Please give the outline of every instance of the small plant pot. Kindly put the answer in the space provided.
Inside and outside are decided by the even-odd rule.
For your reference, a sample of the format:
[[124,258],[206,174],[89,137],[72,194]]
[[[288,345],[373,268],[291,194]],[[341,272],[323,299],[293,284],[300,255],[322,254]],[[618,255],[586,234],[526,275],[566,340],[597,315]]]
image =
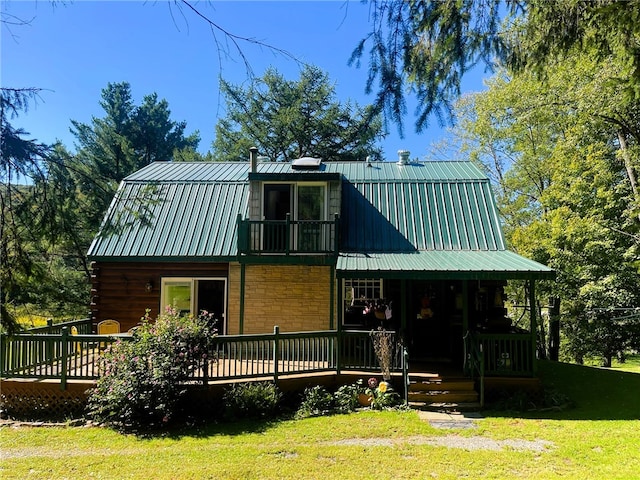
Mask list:
[[358,393],[358,402],[361,406],[366,407],[370,406],[372,401],[372,397],[369,395],[364,393],[360,393],[359,395]]

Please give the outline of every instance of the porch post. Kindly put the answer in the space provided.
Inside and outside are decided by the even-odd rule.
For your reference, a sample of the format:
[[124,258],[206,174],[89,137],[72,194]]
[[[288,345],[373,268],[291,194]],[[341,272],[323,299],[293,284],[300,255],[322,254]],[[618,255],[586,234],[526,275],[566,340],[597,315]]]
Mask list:
[[529,295],[530,317],[531,343],[531,350],[532,372],[534,377],[537,373],[537,354],[537,321],[536,316],[535,293],[535,280],[530,278],[529,283]]
[[[343,328],[344,304],[344,295],[342,278],[337,278],[338,291],[337,298],[338,319],[336,327],[336,338],[335,352],[336,372],[339,376],[341,369],[341,354],[343,338],[342,330]],[[334,268],[334,274],[335,272],[335,266]]]
[[463,300],[462,321],[463,337],[468,332],[469,328],[469,281],[465,278],[462,282],[462,294]]
[[401,307],[401,313],[402,311],[401,320],[401,325],[400,329],[403,335],[405,334],[407,326],[408,305],[407,304],[407,283],[406,279],[401,279],[400,285]]

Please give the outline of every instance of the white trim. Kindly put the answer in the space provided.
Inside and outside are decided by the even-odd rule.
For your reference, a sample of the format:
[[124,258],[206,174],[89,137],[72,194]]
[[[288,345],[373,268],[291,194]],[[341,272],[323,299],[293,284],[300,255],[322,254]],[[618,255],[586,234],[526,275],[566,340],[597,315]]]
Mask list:
[[171,305],[171,302],[167,302],[166,295],[166,284],[179,283],[189,284],[190,289],[189,308],[189,312],[194,313],[198,304],[198,298],[197,283],[200,281],[222,281],[224,285],[223,299],[222,325],[218,327],[220,335],[226,334],[227,324],[226,314],[228,309],[228,277],[181,277],[161,277],[160,313],[167,305]]

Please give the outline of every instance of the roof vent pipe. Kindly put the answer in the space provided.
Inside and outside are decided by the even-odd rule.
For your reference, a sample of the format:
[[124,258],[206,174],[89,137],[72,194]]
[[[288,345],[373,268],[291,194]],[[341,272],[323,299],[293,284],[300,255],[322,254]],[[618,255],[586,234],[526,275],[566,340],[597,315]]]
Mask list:
[[250,155],[250,171],[251,173],[255,173],[257,172],[258,152],[258,148],[256,147],[252,147],[249,149]]
[[398,160],[397,165],[408,165],[409,163],[410,150],[398,150]]

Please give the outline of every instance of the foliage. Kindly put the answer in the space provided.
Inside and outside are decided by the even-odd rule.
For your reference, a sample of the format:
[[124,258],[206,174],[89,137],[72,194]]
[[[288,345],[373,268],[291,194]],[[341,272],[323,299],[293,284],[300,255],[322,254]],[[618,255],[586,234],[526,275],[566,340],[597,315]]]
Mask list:
[[201,368],[203,361],[214,361],[209,355],[211,341],[215,333],[209,314],[181,317],[177,310],[169,307],[152,323],[148,312],[142,320],[142,325],[136,329],[130,341],[119,341],[106,349],[100,360],[102,373],[90,395],[88,402],[88,410],[91,417],[97,421],[124,429],[144,429],[152,426],[160,427],[171,421],[178,400],[183,393],[183,382],[189,379],[195,370]]
[[373,377],[368,380],[365,390],[365,394],[369,396],[371,400],[370,408],[377,410],[381,410],[394,407],[400,405],[401,401],[400,395],[394,391],[391,385],[388,381],[384,381],[378,382],[376,378]]
[[382,137],[381,122],[370,107],[362,108],[350,103],[343,104],[335,100],[335,91],[329,80],[328,75],[316,67],[305,66],[296,82],[287,80],[273,68],[268,70],[262,78],[256,79],[246,88],[235,86],[223,81],[221,87],[227,103],[227,116],[219,121],[216,127],[216,137],[213,144],[214,158],[220,161],[246,161],[250,147],[257,147],[260,153],[273,161],[287,161],[305,156],[318,157],[328,160],[363,160],[370,155],[375,156],[381,153],[375,142]]
[[77,162],[82,165],[87,173],[91,174],[100,187],[96,189],[93,185],[78,184],[80,192],[93,206],[93,213],[90,217],[90,224],[94,232],[97,230],[120,181],[126,176],[154,161],[170,161],[176,152],[182,152],[177,155],[183,158],[196,149],[199,142],[199,133],[194,133],[185,137],[186,122],[177,122],[170,119],[171,112],[166,99],[159,100],[156,93],[145,95],[141,104],[136,106],[133,101],[130,84],[126,82],[110,83],[102,90],[100,105],[104,111],[105,116],[101,118],[93,117],[89,125],[72,119],[72,132],[76,138],[78,147]]
[[406,112],[405,96],[409,91],[417,96],[416,127],[419,132],[427,127],[430,115],[435,114],[441,124],[449,117],[454,100],[460,95],[462,77],[477,64],[484,63],[488,69],[498,64],[507,65],[513,70],[532,72],[544,79],[545,70],[577,49],[593,54],[595,59],[605,60],[611,56],[621,59],[631,69],[631,76],[617,75],[616,82],[624,88],[626,98],[640,99],[640,57],[638,43],[640,35],[640,2],[636,0],[625,1],[603,0],[596,2],[567,1],[543,2],[520,0],[478,0],[442,1],[420,0],[408,2],[400,0],[369,0],[371,29],[352,52],[350,63],[358,66],[367,52],[369,73],[366,85],[367,94],[375,90],[377,107],[402,130],[402,120]]
[[225,411],[225,416],[232,419],[251,418],[266,418],[275,414],[279,406],[282,395],[274,383],[265,381],[266,382],[250,382],[234,384],[224,392],[223,399]]
[[366,383],[361,379],[352,384],[341,385],[332,395],[324,386],[316,386],[305,389],[302,401],[296,413],[298,419],[316,416],[330,415],[336,413],[343,414],[352,412],[359,408],[365,407],[360,401],[359,397],[363,395],[369,399],[369,408],[377,410],[384,410],[399,406],[402,402],[400,395],[394,391],[390,383],[385,381],[380,382],[373,376]]
[[299,419],[303,418],[327,415],[333,413],[333,398],[331,393],[324,387],[319,385],[313,387],[309,387],[304,390],[302,402],[296,413],[295,417]]
[[[174,152],[182,159],[199,159],[193,152],[199,140],[197,133],[184,137],[185,123],[171,121],[167,100],[158,100],[156,93],[145,96],[141,105],[133,105],[129,83],[118,84],[109,84],[103,92],[101,105],[107,115],[103,118],[93,118],[90,125],[72,121],[79,148],[78,154],[73,154],[61,145],[45,145],[28,138],[28,133],[12,125],[12,121],[38,98],[38,89],[2,89],[0,109],[1,131],[0,144],[2,171],[0,175],[0,281],[2,285],[2,327],[8,331],[19,328],[12,315],[16,307],[31,303],[46,311],[55,311],[64,316],[85,316],[89,294],[89,268],[86,252],[102,221],[104,214],[116,191],[117,184],[123,177],[151,161],[171,159]],[[142,191],[131,214],[138,221],[144,221],[152,202],[154,192]],[[115,226],[105,225],[102,234],[109,234]]]
[[482,163],[494,182],[498,206],[505,223],[505,233],[512,249],[552,267],[557,271],[557,282],[538,284],[538,303],[546,306],[548,296],[561,299],[562,346],[577,362],[587,355],[598,354],[610,359],[612,353],[611,340],[618,338],[618,348],[624,348],[623,337],[629,337],[630,331],[615,322],[587,318],[586,312],[634,307],[640,304],[640,287],[638,276],[640,218],[638,214],[639,197],[637,187],[639,134],[636,121],[639,102],[627,100],[615,78],[627,69],[612,57],[606,65],[587,55],[575,54],[550,68],[543,83],[533,74],[510,74],[503,72],[491,81],[487,92],[467,97],[461,104],[461,127],[464,146],[473,159]]
[[37,89],[8,89],[2,88],[0,100],[0,161],[2,169],[0,176],[0,281],[2,285],[1,312],[2,328],[10,332],[19,329],[13,313],[15,306],[27,303],[36,303],[46,310],[55,310],[65,314],[75,315],[83,313],[88,290],[85,280],[86,265],[78,256],[78,249],[70,247],[78,237],[81,223],[76,221],[71,212],[74,199],[65,182],[61,180],[58,149],[27,138],[28,132],[12,126],[11,121],[28,108],[29,102],[37,98]]
[[349,413],[355,411],[360,406],[358,397],[362,390],[359,385],[355,384],[341,385],[333,395],[334,404],[336,413],[343,414]]

